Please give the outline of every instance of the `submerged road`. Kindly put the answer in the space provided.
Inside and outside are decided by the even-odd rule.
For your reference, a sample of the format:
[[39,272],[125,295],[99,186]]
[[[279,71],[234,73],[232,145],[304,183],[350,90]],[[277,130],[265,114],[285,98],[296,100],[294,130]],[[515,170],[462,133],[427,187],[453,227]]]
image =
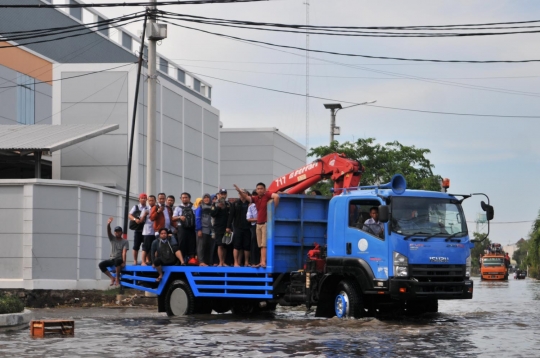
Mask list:
[[118,357],[224,356],[247,357],[335,357],[339,356],[400,357],[540,357],[540,280],[512,280],[506,282],[482,282],[476,279],[473,300],[440,301],[439,313],[413,318],[343,320],[315,318],[299,309],[278,308],[275,313],[248,318],[240,318],[230,314],[181,317],[171,319],[150,309],[130,308],[106,308],[46,309],[35,310],[35,318],[74,318],[76,322],[75,338],[63,338],[31,339],[27,329],[9,333],[0,333],[0,356],[24,357],[45,356],[50,357],[71,356]]

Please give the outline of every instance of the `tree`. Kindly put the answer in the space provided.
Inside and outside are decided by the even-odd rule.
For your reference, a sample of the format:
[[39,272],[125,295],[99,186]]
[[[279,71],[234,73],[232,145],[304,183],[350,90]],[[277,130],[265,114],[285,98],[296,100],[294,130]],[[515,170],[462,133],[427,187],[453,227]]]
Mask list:
[[526,270],[527,268],[527,260],[528,262],[527,254],[529,246],[529,240],[527,240],[521,239],[517,244],[518,249],[513,253],[512,258],[514,260],[517,262],[517,266],[519,269]]
[[[349,158],[359,161],[365,168],[361,181],[361,185],[377,185],[389,182],[394,174],[400,173],[407,179],[407,187],[411,189],[418,189],[440,191],[441,176],[433,174],[434,165],[424,156],[430,153],[429,149],[416,148],[415,146],[406,146],[396,141],[387,143],[383,145],[375,143],[375,137],[374,138],[360,139],[353,143],[347,141],[341,144],[337,141],[333,141],[330,146],[320,146],[311,149],[308,155],[314,157],[321,157],[335,152],[344,154]],[[311,188],[320,190],[325,194],[329,194],[330,182],[321,182]]]
[[473,232],[474,240],[477,241],[483,240],[484,241],[474,243],[474,247],[471,251],[471,271],[475,273],[479,273],[480,267],[479,259],[481,254],[482,256],[486,247],[491,244],[490,238],[486,238],[486,234],[482,234],[477,232]]
[[531,228],[529,235],[528,246],[528,253],[526,262],[529,267],[530,265],[529,274],[531,277],[538,278],[540,277],[540,217],[540,213],[539,213]]

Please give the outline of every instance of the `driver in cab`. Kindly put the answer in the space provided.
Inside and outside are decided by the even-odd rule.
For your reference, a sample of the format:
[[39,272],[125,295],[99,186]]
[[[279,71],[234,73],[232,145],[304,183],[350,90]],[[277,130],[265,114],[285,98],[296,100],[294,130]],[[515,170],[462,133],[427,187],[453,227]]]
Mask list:
[[371,207],[370,210],[370,216],[372,217],[365,221],[362,230],[372,234],[381,238],[385,237],[384,236],[384,225],[383,223],[379,221],[379,215],[378,208],[376,207]]

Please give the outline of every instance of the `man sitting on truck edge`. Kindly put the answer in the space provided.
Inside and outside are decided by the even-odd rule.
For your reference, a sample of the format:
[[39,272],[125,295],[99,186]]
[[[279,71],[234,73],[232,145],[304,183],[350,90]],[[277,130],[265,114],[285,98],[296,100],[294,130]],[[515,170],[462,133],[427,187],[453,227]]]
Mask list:
[[259,182],[256,187],[257,195],[251,196],[248,195],[235,184],[234,186],[238,192],[240,196],[245,198],[250,202],[255,203],[258,214],[257,215],[257,228],[256,226],[257,241],[258,245],[261,250],[261,259],[260,264],[254,267],[259,267],[266,268],[267,258],[266,256],[267,252],[267,205],[268,201],[273,200],[274,202],[274,207],[277,207],[279,203],[279,196],[277,193],[273,193],[266,191],[265,183]]
[[[125,267],[126,263],[127,250],[129,250],[129,245],[128,240],[122,238],[123,229],[119,226],[115,227],[113,235],[111,229],[112,217],[109,217],[107,224],[107,232],[111,245],[111,252],[109,260],[105,260],[99,263],[99,267],[102,272],[112,280],[110,286],[114,285],[119,286],[120,284],[120,273],[122,268]],[[116,270],[116,279],[108,270],[108,268],[114,266]]]
[[378,208],[376,207],[371,207],[370,210],[370,214],[371,218],[365,221],[362,230],[382,238],[384,235],[384,225],[383,223],[379,221],[379,215]]
[[159,274],[158,278],[156,278],[156,282],[160,282],[163,275],[162,266],[171,266],[176,264],[178,259],[182,265],[185,265],[182,253],[178,247],[178,246],[172,244],[168,234],[169,234],[169,230],[165,228],[161,228],[159,231],[159,242],[155,254],[155,258],[153,263],[153,267],[157,270]]

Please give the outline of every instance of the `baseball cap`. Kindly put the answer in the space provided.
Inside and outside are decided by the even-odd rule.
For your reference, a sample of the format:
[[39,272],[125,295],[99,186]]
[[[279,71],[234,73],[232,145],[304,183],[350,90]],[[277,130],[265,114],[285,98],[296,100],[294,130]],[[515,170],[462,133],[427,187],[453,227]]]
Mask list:
[[227,190],[223,188],[222,187],[219,191],[220,194],[227,194]]
[[142,192],[139,196],[139,199],[147,199],[147,194],[143,193]]
[[114,228],[115,233],[117,231],[121,231],[122,232],[123,231],[122,228],[123,227],[117,226]]

